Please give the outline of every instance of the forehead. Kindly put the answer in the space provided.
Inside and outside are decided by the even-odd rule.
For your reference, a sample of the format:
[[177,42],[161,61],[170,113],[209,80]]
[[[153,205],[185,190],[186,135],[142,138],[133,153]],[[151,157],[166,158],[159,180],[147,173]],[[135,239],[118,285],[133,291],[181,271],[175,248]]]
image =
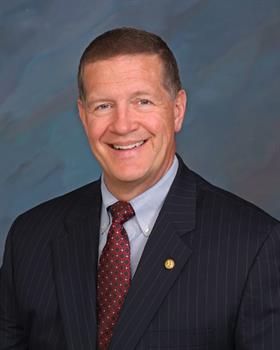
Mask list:
[[122,55],[86,64],[84,68],[83,77],[85,86],[89,85],[109,84],[129,82],[142,80],[146,80],[150,82],[162,80],[162,75],[163,65],[159,56],[154,54],[137,54],[135,55]]

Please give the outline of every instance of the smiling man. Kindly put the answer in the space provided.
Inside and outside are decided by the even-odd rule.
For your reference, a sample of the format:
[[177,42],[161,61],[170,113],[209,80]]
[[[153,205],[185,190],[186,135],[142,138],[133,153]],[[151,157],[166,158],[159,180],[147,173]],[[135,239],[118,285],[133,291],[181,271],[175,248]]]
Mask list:
[[89,140],[93,153],[100,163],[104,173],[104,180],[108,189],[119,199],[128,201],[140,194],[160,180],[171,166],[173,162],[175,151],[175,143],[174,134],[181,129],[186,105],[186,92],[181,89],[172,94],[164,85],[164,74],[161,59],[157,54],[121,54],[117,56],[92,63],[87,63],[83,71],[83,83],[85,94],[78,102],[79,112]]
[[154,34],[132,28],[119,28],[103,34],[92,41],[81,57],[78,75],[79,94],[78,110],[93,153],[101,165],[102,175],[99,180],[36,207],[18,217],[9,232],[0,279],[0,349],[73,350],[103,350],[190,349],[241,350],[280,349],[280,223],[253,205],[212,185],[190,170],[176,153],[175,135],[182,127],[186,106],[186,93],[182,88],[175,58],[165,42]]

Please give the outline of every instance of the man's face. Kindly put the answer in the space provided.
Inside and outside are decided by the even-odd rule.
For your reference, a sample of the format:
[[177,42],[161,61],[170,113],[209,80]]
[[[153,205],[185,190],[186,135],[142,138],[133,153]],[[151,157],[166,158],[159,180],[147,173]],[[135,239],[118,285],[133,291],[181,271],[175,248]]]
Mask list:
[[[175,151],[175,133],[181,129],[184,116],[186,101],[186,94],[182,89],[174,99],[163,85],[163,70],[160,58],[156,55],[137,54],[120,56],[87,64],[84,70],[83,78],[86,101],[78,101],[79,113],[85,129],[92,151],[103,169],[105,182],[110,191],[115,195],[125,188],[132,193],[132,197],[143,192],[157,182],[166,172],[172,163]],[[127,200],[131,199],[129,194]]]

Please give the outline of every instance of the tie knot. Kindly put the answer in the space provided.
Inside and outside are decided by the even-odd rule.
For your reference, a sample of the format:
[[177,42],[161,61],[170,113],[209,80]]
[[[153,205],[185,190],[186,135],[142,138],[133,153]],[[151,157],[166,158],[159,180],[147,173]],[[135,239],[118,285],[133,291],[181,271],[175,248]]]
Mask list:
[[109,207],[109,210],[112,216],[113,222],[117,223],[122,225],[132,217],[135,215],[134,211],[130,203],[123,201],[118,201]]

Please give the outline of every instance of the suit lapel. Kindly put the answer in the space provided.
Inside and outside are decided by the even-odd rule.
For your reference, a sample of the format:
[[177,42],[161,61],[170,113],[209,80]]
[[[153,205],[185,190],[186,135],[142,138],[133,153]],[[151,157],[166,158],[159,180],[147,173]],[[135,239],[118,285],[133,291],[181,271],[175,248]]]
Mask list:
[[[176,177],[145,248],[122,310],[119,321],[115,328],[110,348],[111,349],[133,350],[154,316],[163,300],[179,275],[181,270],[187,262],[191,254],[191,249],[184,244],[180,236],[194,229],[195,223],[196,189],[196,183],[194,177],[190,171],[188,171],[180,159],[180,165]],[[164,264],[167,259],[173,259],[175,262],[175,267],[169,270],[165,268]]]
[[68,346],[69,350],[79,349],[88,350],[92,350],[96,349],[96,331],[97,327],[96,314],[96,277],[98,249],[100,210],[101,204],[100,186],[99,182],[93,184],[91,189],[87,189],[76,203],[67,216],[65,220],[65,230],[61,236],[53,242],[53,249],[55,280],[57,289],[58,301]]

